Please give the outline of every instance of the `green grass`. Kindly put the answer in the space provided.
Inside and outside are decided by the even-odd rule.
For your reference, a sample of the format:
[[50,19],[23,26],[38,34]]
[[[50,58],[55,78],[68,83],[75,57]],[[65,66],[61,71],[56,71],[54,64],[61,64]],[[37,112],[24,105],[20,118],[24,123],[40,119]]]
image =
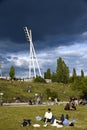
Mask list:
[[[20,81],[10,81],[0,80],[0,93],[2,92],[4,93],[3,97],[3,101],[5,102],[9,101],[7,102],[15,102],[14,98],[15,100],[17,97],[21,97],[20,98],[22,102],[26,102],[29,101],[30,97],[31,98],[33,99],[35,95],[35,93],[41,93],[43,98],[42,99],[43,101],[41,102],[47,101],[47,97],[48,99],[46,92],[47,89],[50,89],[51,92],[56,92],[58,96],[59,100],[64,101],[64,100],[67,101],[69,100],[70,96],[74,96],[78,97],[79,96],[79,92],[71,90],[71,89],[70,85],[66,85],[59,83],[60,84],[56,83],[50,83],[46,84],[40,83],[33,83],[32,81],[32,83]],[[29,90],[29,86],[33,86],[30,88],[31,92],[29,93],[26,91]]]
[[[69,114],[70,118],[73,119],[71,118],[75,119],[76,122],[74,127],[66,127],[66,126],[62,128],[60,128],[58,129],[65,130],[87,130],[87,106],[78,106],[76,111],[66,111],[64,110],[64,106],[62,105],[58,105],[54,106],[18,106],[13,107],[9,106],[1,106],[0,109],[0,130],[29,130],[27,129],[34,130],[55,130],[59,128],[53,127],[49,125],[45,128],[43,126],[44,122],[40,121],[36,121],[35,117],[38,116],[39,116],[43,117],[45,112],[46,110],[47,112],[48,107],[50,107],[52,110],[53,114],[57,116],[57,118],[60,118],[61,114],[65,114],[63,115]],[[31,119],[31,126],[27,127],[20,127],[20,123],[24,120],[22,119]],[[32,125],[37,123],[41,125],[40,128],[34,128]]]

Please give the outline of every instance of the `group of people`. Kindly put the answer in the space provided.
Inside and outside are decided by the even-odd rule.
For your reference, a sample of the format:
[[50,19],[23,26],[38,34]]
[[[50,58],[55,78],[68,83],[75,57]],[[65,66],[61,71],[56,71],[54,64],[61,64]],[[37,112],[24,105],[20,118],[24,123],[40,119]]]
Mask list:
[[62,127],[65,126],[74,126],[75,120],[71,120],[70,122],[69,116],[70,115],[66,114],[65,118],[63,113],[60,118],[61,119],[57,119],[57,117],[53,115],[51,110],[49,107],[47,112],[45,112],[44,119],[45,125],[44,126],[45,128],[48,124],[48,122],[50,122],[52,126]]
[[37,104],[35,105],[41,104],[42,96],[43,95],[39,94],[36,93],[34,98],[32,99],[33,98],[29,99],[29,105],[30,105]]
[[[49,122],[51,126],[57,126],[55,127],[60,128],[64,126],[74,126],[75,122],[75,120],[71,120],[70,122],[69,116],[67,113],[65,117],[63,113],[60,118],[59,120],[56,116],[54,116],[51,110],[51,108],[47,108],[49,109],[45,112],[44,118],[42,119],[42,117],[37,116],[36,119],[40,121],[43,120],[44,122],[44,125],[42,126],[46,127],[48,124]],[[31,119],[24,119],[22,123],[19,125],[24,127],[25,126],[30,126],[31,124]],[[32,126],[36,127],[40,127],[40,125],[39,124],[35,124]]]
[[66,103],[64,110],[76,110],[76,107],[75,103]]
[[77,98],[72,97],[71,99],[70,97],[70,101],[67,103],[66,104],[64,110],[76,110],[77,105],[78,107],[79,102]]

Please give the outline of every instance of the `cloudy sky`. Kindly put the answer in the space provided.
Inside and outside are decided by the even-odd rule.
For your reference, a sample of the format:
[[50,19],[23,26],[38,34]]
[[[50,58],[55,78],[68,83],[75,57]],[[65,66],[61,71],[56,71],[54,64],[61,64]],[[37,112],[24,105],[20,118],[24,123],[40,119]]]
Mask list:
[[75,68],[78,75],[80,75],[81,69],[83,69],[86,76],[87,74],[87,0],[0,0],[0,63],[2,66],[2,74],[4,75],[8,75],[10,67],[13,65],[15,68],[17,78],[18,77],[28,77],[29,54],[29,43],[27,42],[23,28],[24,27],[26,26],[32,30],[34,48],[35,48],[36,53],[38,60],[42,73],[48,69],[46,68],[51,68],[51,72],[55,72],[57,63],[57,60],[60,56],[65,62],[70,70],[70,74],[72,74],[72,69]]

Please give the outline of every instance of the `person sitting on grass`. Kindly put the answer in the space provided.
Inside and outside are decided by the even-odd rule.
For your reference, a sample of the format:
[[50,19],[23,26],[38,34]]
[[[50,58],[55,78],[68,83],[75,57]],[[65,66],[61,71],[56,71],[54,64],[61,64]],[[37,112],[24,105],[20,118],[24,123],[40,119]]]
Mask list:
[[70,111],[71,110],[76,110],[76,108],[75,103],[72,103]]
[[49,122],[51,123],[53,114],[52,113],[50,108],[49,107],[47,112],[45,112],[44,119],[46,125],[48,121]]
[[66,103],[64,110],[70,110],[70,103]]
[[70,103],[72,104],[68,103],[66,104],[64,110],[76,110],[76,107],[74,102]]

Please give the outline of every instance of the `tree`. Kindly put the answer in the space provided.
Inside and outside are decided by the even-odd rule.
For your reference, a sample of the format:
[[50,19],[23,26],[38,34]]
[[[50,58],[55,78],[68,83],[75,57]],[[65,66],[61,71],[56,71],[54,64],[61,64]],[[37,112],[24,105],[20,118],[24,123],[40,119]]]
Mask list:
[[56,73],[53,72],[51,76],[52,83],[53,82],[57,82],[57,77]]
[[44,79],[46,79],[46,72],[44,72]]
[[63,71],[63,83],[68,83],[69,79],[69,69],[64,62],[64,64],[63,68],[64,66]]
[[51,79],[51,71],[49,67],[47,70],[48,71],[44,73],[44,78],[47,79]]
[[9,75],[11,79],[11,80],[15,78],[15,70],[14,66],[11,66],[10,68]]
[[57,70],[56,68],[57,80],[58,82],[62,82],[63,78],[63,69],[62,58],[60,56],[58,60],[57,58]]
[[35,77],[34,82],[37,82],[46,83],[45,79],[40,76],[36,76],[36,79]]
[[51,91],[51,89],[46,89],[45,94],[46,92],[47,98],[47,100],[50,96],[52,101],[53,100],[55,100],[53,99],[58,98],[58,93],[55,91]]
[[84,98],[87,99],[87,77],[82,78],[79,76],[78,75],[73,83],[72,81],[71,87],[73,91],[74,89],[75,95],[76,96],[80,98]]
[[84,77],[84,72],[85,71],[81,70],[81,77]]
[[75,81],[76,77],[77,77],[76,70],[77,69],[73,68],[72,80]]
[[69,69],[65,63],[60,56],[58,60],[57,58],[57,66],[56,70],[57,78],[57,82],[68,83],[69,79]]

